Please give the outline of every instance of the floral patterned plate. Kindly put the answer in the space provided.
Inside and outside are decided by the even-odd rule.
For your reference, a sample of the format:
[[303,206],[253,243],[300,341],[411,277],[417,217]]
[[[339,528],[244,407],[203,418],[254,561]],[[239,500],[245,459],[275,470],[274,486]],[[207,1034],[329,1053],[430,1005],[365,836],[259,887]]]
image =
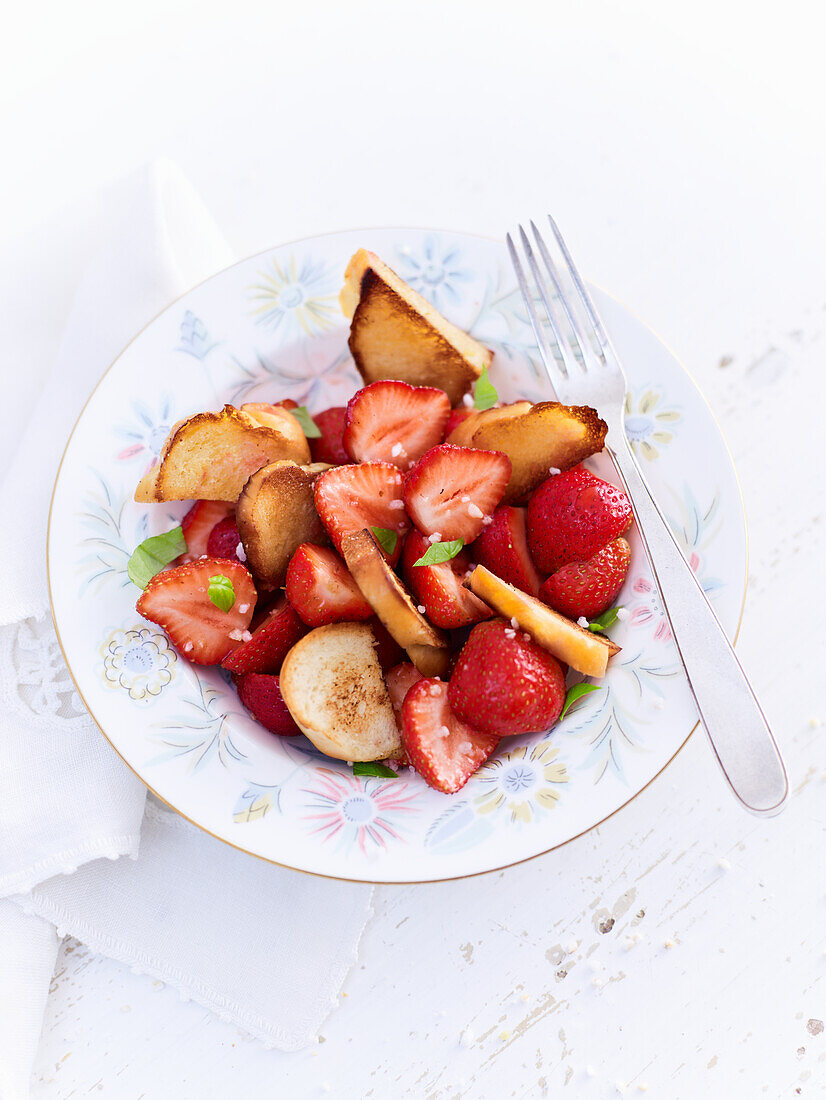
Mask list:
[[[503,740],[497,754],[454,797],[436,793],[411,771],[394,780],[355,777],[345,765],[322,756],[304,738],[274,739],[247,715],[222,672],[196,669],[178,656],[161,632],[135,612],[136,590],[125,575],[128,557],[139,541],[180,521],[187,504],[137,505],[132,492],[176,419],[223,404],[291,397],[315,411],[344,403],[360,384],[347,349],[348,328],[336,301],[346,263],[360,245],[375,250],[448,316],[496,351],[492,376],[503,398],[550,396],[503,245],[467,235],[407,228],[339,233],[286,245],[242,261],[197,287],[155,319],[124,351],[95,389],[69,441],[55,487],[49,535],[49,570],[55,622],[72,675],[88,708],[119,754],[157,795],[208,832],[245,851],[290,867],[338,878],[387,882],[446,879],[501,868],[549,850],[593,827],[635,796],[674,757],[696,723],[696,714],[641,547],[633,535],[633,566],[621,597],[631,615],[612,632],[623,651],[612,661],[604,690],[589,695],[551,732]],[[594,294],[630,376],[627,428],[642,465],[730,635],[739,624],[746,574],[746,540],[740,495],[732,464],[709,409],[678,362],[645,326],[604,293]],[[596,459],[594,469],[611,477],[606,459]]]

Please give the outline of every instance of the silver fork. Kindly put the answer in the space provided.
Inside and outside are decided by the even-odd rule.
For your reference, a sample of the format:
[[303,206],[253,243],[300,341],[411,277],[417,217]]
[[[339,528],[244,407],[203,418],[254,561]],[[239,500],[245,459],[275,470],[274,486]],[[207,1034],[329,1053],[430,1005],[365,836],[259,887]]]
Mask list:
[[[643,476],[625,435],[624,413],[627,384],[623,369],[582,279],[554,220],[547,216],[562,264],[555,261],[535,224],[531,221],[535,250],[521,225],[518,234],[536,290],[533,294],[511,235],[507,235],[507,246],[549,379],[558,399],[566,404],[594,406],[608,425],[606,450],[614,463],[631,503],[696,705],[718,761],[731,788],[744,807],[760,815],[778,814],[787,797],[788,784],[783,762],[763,712],[743,670],[703,590],[681,552]],[[537,303],[544,305],[546,325],[541,323]]]

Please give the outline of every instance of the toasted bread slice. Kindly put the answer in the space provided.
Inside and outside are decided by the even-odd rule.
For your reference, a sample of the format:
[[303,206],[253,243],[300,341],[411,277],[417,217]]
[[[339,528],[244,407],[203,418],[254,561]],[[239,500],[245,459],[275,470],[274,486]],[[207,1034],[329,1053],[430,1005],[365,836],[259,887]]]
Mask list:
[[279,675],[279,686],[286,705],[300,729],[318,749],[331,757],[347,761],[369,761],[401,755],[401,740],[393,709],[376,652],[373,632],[367,624],[338,623],[314,629],[294,645],[285,658]]
[[255,576],[276,588],[283,584],[291,557],[300,544],[306,542],[324,546],[329,541],[314,504],[313,485],[315,478],[320,471],[311,466],[303,467],[289,460],[279,460],[261,468],[251,475],[239,496],[236,509],[236,523],[247,558],[247,564]]
[[501,415],[482,419],[488,414],[482,413],[468,445],[474,448],[501,451],[511,459],[512,473],[503,501],[507,503],[522,499],[548,477],[551,469],[565,471],[603,449],[607,426],[594,409],[586,406],[568,406],[555,402],[542,402],[524,408],[525,403],[487,411]]
[[285,407],[263,403],[246,403],[241,405],[239,411],[248,416],[260,426],[271,428],[281,434],[292,446],[294,453],[282,456],[291,459],[300,464],[310,463],[311,458],[309,444],[299,421]]
[[[407,652],[415,666],[426,676],[439,675],[446,670],[449,658],[449,650],[446,636],[431,625],[418,610],[409,593],[389,566],[371,533],[365,529],[343,536],[341,549],[346,563],[362,593],[390,634]],[[433,671],[438,666],[442,672]]]
[[278,427],[263,424],[241,410],[225,404],[223,411],[199,413],[175,426],[164,444],[159,461],[140,482],[134,498],[141,502],[187,499],[201,499],[235,501],[248,478],[254,471],[278,459],[289,459],[301,463],[310,461],[309,447],[299,423],[286,412]]
[[619,648],[605,636],[593,633],[554,611],[543,603],[497,577],[483,566],[476,566],[466,583],[470,590],[507,620],[513,620],[539,644],[572,668],[588,676],[603,677],[610,657],[619,652]]
[[357,367],[366,383],[384,379],[396,379],[418,386],[434,386],[445,391],[453,405],[457,404],[492,360],[492,352],[446,319],[373,253],[360,249],[351,259],[345,273],[345,284],[340,294],[340,304],[345,315],[352,318],[349,346]]
[[531,401],[521,401],[515,403],[480,411],[476,411],[459,424],[447,437],[445,442],[460,446],[473,447],[473,438],[477,429],[491,425],[501,419],[506,419],[520,413],[526,413],[532,408]]

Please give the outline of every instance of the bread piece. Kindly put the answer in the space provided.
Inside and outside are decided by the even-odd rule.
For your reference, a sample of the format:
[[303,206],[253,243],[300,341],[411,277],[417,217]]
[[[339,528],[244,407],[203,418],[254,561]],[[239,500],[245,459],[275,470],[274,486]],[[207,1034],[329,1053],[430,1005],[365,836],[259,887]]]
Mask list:
[[241,410],[225,404],[223,411],[200,413],[181,422],[173,428],[162,449],[159,461],[140,482],[134,497],[139,502],[200,499],[235,501],[251,473],[277,459],[289,459],[301,463],[310,461],[309,447],[299,423],[286,412],[279,426],[264,425]]
[[492,352],[446,319],[373,253],[360,249],[351,259],[345,273],[345,284],[340,294],[340,304],[345,315],[352,318],[349,346],[357,367],[366,383],[384,379],[398,379],[417,386],[433,386],[445,390],[453,406],[457,404],[492,360]]
[[497,577],[483,566],[476,566],[466,584],[472,592],[485,602],[507,621],[513,620],[539,644],[572,668],[588,676],[602,677],[606,674],[608,659],[621,649],[603,635],[593,633],[554,611],[543,603]]
[[375,638],[368,624],[338,623],[314,629],[295,644],[284,659],[279,678],[280,690],[290,713],[301,730],[318,749],[329,756],[346,761],[372,761],[400,755],[402,750],[401,739],[375,647]]
[[249,567],[255,576],[276,588],[283,584],[290,559],[299,545],[306,542],[324,546],[329,540],[314,505],[313,484],[319,470],[312,466],[302,467],[289,460],[278,460],[254,472],[245,484],[237,502],[236,521]]
[[458,446],[473,447],[473,437],[477,429],[490,424],[498,420],[529,411],[532,406],[530,401],[521,401],[515,403],[480,411],[475,411],[468,417],[457,425],[451,433],[446,437],[445,442]]
[[371,533],[365,529],[343,536],[341,548],[347,566],[364,596],[395,641],[407,651],[414,664],[425,677],[440,674],[433,671],[439,665],[444,672],[449,659],[449,650],[446,636],[431,625],[418,609],[409,593],[389,566]]

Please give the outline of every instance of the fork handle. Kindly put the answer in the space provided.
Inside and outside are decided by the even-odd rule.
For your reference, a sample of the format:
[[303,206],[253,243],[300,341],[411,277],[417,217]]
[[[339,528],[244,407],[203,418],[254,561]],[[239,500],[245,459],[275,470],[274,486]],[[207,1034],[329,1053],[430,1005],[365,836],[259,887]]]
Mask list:
[[720,623],[654,499],[623,433],[619,446],[607,446],[633,506],[639,532],[645,546],[698,711],[724,775],[738,800],[754,814],[771,815],[779,812],[788,794],[788,782],[783,762],[769,726],[747,678]]

